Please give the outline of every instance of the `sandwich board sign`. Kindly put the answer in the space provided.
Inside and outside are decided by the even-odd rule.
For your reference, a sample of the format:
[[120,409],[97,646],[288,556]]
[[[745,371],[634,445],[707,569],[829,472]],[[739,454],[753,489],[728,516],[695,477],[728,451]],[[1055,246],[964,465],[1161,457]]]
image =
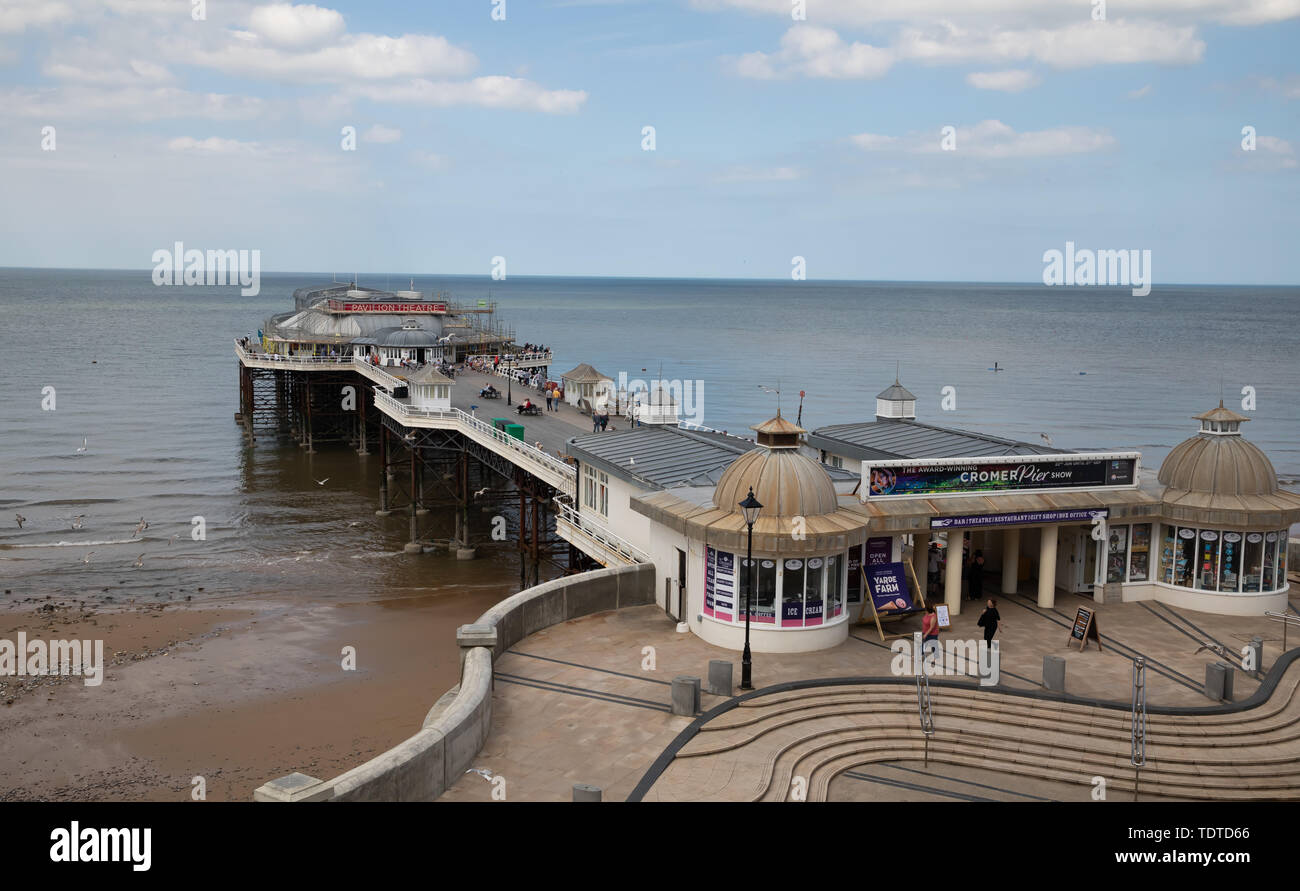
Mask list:
[[936,604],[935,609],[936,615],[938,619],[938,627],[942,629],[946,629],[950,628],[950,619],[948,606],[945,604]]
[[1095,612],[1085,607],[1079,607],[1073,624],[1071,628],[1071,634],[1067,646],[1078,642],[1081,652],[1085,649],[1089,640],[1095,641],[1099,651],[1103,650],[1097,626]]

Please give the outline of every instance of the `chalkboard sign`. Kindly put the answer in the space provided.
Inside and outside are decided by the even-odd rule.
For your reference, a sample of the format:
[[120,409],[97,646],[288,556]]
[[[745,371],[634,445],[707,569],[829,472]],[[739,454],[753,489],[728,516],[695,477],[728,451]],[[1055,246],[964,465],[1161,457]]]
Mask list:
[[1088,640],[1097,642],[1098,650],[1103,650],[1097,626],[1095,612],[1085,607],[1079,607],[1071,631],[1071,636],[1067,646],[1077,641],[1081,651],[1086,648]]

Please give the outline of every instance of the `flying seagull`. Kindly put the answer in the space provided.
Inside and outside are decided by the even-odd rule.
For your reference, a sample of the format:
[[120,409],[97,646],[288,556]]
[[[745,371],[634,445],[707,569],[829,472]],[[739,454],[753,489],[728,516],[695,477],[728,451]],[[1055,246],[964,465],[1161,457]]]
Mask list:
[[1048,447],[1053,447],[1053,442],[1050,436],[1045,433],[1040,433],[1040,438],[1045,442]]
[[85,515],[76,515],[73,520],[71,526],[72,530],[80,530],[83,526],[83,522]]
[[173,533],[170,537],[168,542],[169,546],[175,542],[178,537],[178,533]]
[[22,529],[24,521],[26,523],[26,518],[20,514],[16,513],[15,516],[16,521],[19,528]]
[[83,436],[83,446],[76,449],[76,453],[86,453],[88,446],[88,439]]
[[484,494],[490,491],[490,488],[485,487],[475,492],[473,498],[479,498]]
[[314,480],[318,486],[324,486],[329,479],[328,477],[320,480]]
[[142,567],[145,554],[141,553],[137,558],[137,559],[133,565],[137,568]]
[[138,537],[148,528],[149,524],[141,517],[140,521],[133,534]]
[[493,774],[490,769],[482,768],[471,768],[466,771],[466,773],[474,773],[479,775],[488,780],[492,780]]
[[92,551],[87,553],[83,559],[83,564],[89,564],[90,558],[95,552]]

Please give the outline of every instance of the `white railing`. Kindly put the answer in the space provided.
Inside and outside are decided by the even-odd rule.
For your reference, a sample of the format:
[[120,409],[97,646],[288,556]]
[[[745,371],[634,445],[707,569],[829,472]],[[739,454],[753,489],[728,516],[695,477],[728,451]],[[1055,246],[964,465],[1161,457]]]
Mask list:
[[403,380],[384,370],[384,368],[373,364],[363,357],[354,356],[351,363],[362,373],[389,389],[408,385],[407,381]]
[[554,503],[557,511],[557,520],[568,524],[602,547],[616,555],[628,564],[645,563],[652,562],[648,555],[604,526],[579,513],[573,506],[557,499]]
[[308,368],[339,367],[350,365],[352,361],[352,356],[292,356],[245,349],[236,339],[234,344],[237,357],[247,364],[268,367]]
[[536,447],[525,443],[499,430],[491,424],[457,408],[441,409],[421,409],[409,405],[376,388],[375,392],[375,404],[387,413],[401,419],[432,421],[441,429],[456,429],[481,441],[490,448],[506,457],[519,459],[517,463],[541,472],[537,474],[560,490],[571,495],[576,491],[576,471],[572,466]]
[[544,353],[533,352],[503,355],[500,363],[502,367],[550,365],[553,360],[553,354],[550,350]]

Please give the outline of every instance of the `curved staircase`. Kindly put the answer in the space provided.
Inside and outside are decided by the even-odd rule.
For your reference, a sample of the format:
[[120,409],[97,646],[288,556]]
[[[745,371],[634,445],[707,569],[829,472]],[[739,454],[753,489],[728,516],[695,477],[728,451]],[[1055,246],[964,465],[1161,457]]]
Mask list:
[[[788,800],[795,776],[805,779],[807,800],[825,800],[831,780],[848,769],[877,762],[921,761],[925,747],[918,717],[916,693],[910,679],[896,683],[813,686],[752,696],[702,725],[654,783],[647,798],[685,797],[672,792],[689,788],[693,800]],[[1088,796],[1096,776],[1104,777],[1110,790],[1134,791],[1134,769],[1130,761],[1130,719],[1128,710],[1033,698],[971,686],[934,686],[932,696],[935,730],[928,747],[930,761],[1080,786],[1080,799]],[[1300,663],[1298,659],[1285,671],[1269,699],[1258,706],[1229,713],[1148,715],[1146,761],[1140,776],[1140,793],[1167,799],[1232,801],[1300,798]]]

